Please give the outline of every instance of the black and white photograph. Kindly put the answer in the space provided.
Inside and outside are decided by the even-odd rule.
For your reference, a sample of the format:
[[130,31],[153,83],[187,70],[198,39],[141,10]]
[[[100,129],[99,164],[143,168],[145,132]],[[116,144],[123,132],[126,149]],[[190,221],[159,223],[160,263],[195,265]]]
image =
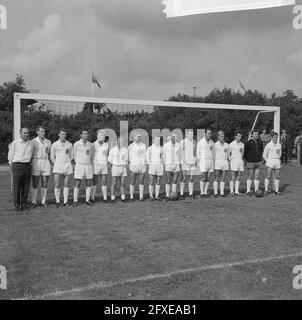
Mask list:
[[151,316],[192,317],[201,315],[200,301],[217,300],[302,300],[302,0],[0,0],[0,300],[96,300],[103,303],[99,311],[100,317],[124,316],[128,318],[147,318]]

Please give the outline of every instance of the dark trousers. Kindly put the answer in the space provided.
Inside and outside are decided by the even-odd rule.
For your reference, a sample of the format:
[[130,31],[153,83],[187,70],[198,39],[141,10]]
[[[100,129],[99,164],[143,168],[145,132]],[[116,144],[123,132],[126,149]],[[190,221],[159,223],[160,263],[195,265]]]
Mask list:
[[18,207],[26,205],[30,186],[31,178],[31,167],[30,163],[13,163],[12,169],[13,179],[13,192],[14,204],[17,208]]
[[282,151],[281,160],[282,164],[285,163],[287,164],[288,163],[290,159],[289,158],[289,151],[286,149]]

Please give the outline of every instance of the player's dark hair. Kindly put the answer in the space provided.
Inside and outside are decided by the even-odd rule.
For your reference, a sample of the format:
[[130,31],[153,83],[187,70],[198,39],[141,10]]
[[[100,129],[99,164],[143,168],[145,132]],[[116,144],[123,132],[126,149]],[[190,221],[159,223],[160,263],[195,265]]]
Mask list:
[[87,129],[83,129],[80,131],[80,135],[81,135],[85,132],[89,133],[88,132],[88,130]]
[[259,133],[259,130],[257,129],[254,129],[250,132],[252,133],[250,134]]
[[44,127],[40,125],[41,126],[37,126],[36,131],[37,132],[41,129],[46,130],[45,127]]
[[278,136],[278,133],[273,131],[271,133],[271,137]]

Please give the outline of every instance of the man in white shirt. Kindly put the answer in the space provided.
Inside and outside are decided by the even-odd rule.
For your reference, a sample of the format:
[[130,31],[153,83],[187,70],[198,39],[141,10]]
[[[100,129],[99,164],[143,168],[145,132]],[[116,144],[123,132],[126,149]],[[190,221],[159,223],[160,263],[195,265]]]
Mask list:
[[189,191],[189,199],[193,199],[194,179],[194,175],[196,168],[196,149],[197,145],[193,138],[194,134],[192,130],[187,132],[187,137],[180,142],[181,152],[182,157],[181,158],[181,173],[180,194],[180,198],[184,200],[184,194],[185,184],[188,183]]
[[10,167],[12,175],[13,181],[13,194],[14,208],[16,211],[20,211],[26,209],[28,195],[30,187],[31,173],[31,163],[33,152],[33,146],[29,138],[29,130],[26,128],[21,128],[20,133],[20,138],[12,142],[9,148],[8,156],[8,160]]
[[200,189],[200,198],[207,198],[210,196],[208,190],[212,174],[214,171],[214,143],[212,139],[211,140],[212,134],[212,130],[208,128],[205,131],[205,137],[198,142],[197,149],[197,158],[199,162],[199,167],[201,172]]
[[[241,141],[242,136],[241,132],[237,131],[235,135],[235,139],[229,146],[229,153],[230,163],[231,173],[230,188],[230,192],[232,196],[238,195],[240,194],[239,189],[240,183],[241,173],[244,172],[244,164],[243,160],[244,150],[244,145]],[[235,193],[234,190],[234,185],[235,187]]]
[[214,164],[215,172],[215,179],[213,183],[214,193],[214,197],[218,198],[219,197],[218,190],[218,185],[220,182],[220,195],[221,197],[225,197],[224,191],[225,185],[225,181],[226,175],[229,170],[229,148],[228,144],[224,142],[224,137],[225,139],[224,132],[219,130],[218,135],[218,140],[215,144],[215,155],[214,159],[215,165]]
[[108,158],[108,163],[112,166],[111,170],[112,174],[111,193],[111,202],[114,203],[116,198],[115,197],[115,190],[117,182],[121,183],[120,184],[121,192],[121,201],[124,202],[126,201],[125,194],[125,184],[127,175],[128,153],[127,148],[123,147],[123,139],[119,138],[115,147],[110,150]]
[[64,129],[60,129],[58,136],[59,136],[59,140],[52,144],[50,157],[51,161],[54,165],[53,169],[54,179],[54,190],[56,202],[57,209],[60,205],[60,181],[62,177],[64,180],[64,185],[63,194],[64,200],[63,204],[67,207],[68,206],[68,202],[69,188],[70,178],[73,172],[71,161],[73,160],[73,151],[72,144],[66,140],[67,138],[67,131]]
[[272,140],[266,145],[263,153],[263,157],[266,163],[267,171],[267,175],[265,179],[265,195],[268,195],[268,191],[270,178],[273,171],[274,182],[275,192],[276,195],[280,195],[279,189],[280,181],[281,158],[282,154],[282,147],[280,143],[278,141],[278,133],[274,132],[272,134]]
[[163,162],[165,167],[166,175],[166,200],[170,200],[169,199],[171,184],[172,182],[172,191],[173,193],[177,193],[177,187],[178,179],[180,172],[181,154],[181,150],[180,143],[176,142],[176,134],[172,134],[169,141],[163,146]]
[[143,201],[144,187],[144,182],[146,170],[146,146],[141,140],[141,135],[136,133],[135,137],[135,141],[130,145],[128,149],[129,155],[129,159],[130,181],[130,200],[134,202],[134,194],[135,184],[138,176],[139,184],[139,195],[140,201]]
[[92,159],[93,177],[91,191],[91,197],[90,202],[94,203],[97,186],[100,176],[101,178],[102,191],[103,197],[103,201],[107,203],[107,187],[108,167],[108,163],[109,145],[105,141],[106,134],[104,130],[99,129],[97,132],[97,139],[92,145]]
[[82,179],[85,179],[86,183],[86,204],[92,207],[92,203],[89,201],[91,190],[91,181],[93,177],[92,168],[92,144],[88,140],[88,135],[89,135],[87,130],[81,130],[81,139],[74,144],[74,158],[76,165],[75,164],[74,180],[75,178],[74,195],[73,205],[74,207],[78,206],[78,200],[79,190],[81,183]]
[[41,203],[42,207],[47,207],[46,201],[48,182],[49,178],[51,174],[51,170],[49,158],[51,147],[51,142],[45,138],[45,128],[39,126],[36,131],[37,137],[32,140],[33,148],[33,158],[31,163],[32,171],[32,187],[31,192],[32,204],[32,208],[36,208],[37,204],[37,196],[39,183],[41,178]]
[[161,183],[161,178],[162,180],[164,170],[162,160],[163,162],[163,149],[160,145],[160,138],[161,137],[158,136],[154,137],[152,146],[149,147],[146,152],[146,162],[148,166],[149,164],[149,188],[150,200],[153,201],[154,199],[153,195],[154,193],[154,183],[155,185],[155,200],[159,200],[160,187]]

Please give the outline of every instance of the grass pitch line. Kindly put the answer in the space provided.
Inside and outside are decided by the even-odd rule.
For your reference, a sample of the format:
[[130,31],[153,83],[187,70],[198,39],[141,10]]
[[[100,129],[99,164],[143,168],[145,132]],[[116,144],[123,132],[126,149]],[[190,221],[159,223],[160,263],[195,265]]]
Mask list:
[[36,299],[38,300],[42,299],[53,298],[61,296],[68,294],[80,293],[86,291],[97,289],[105,289],[116,286],[120,286],[134,283],[160,279],[167,278],[178,275],[201,272],[202,271],[222,269],[226,268],[230,268],[247,265],[281,260],[298,257],[302,257],[302,252],[298,252],[300,253],[296,253],[265,258],[261,258],[249,260],[245,260],[236,262],[224,263],[203,266],[196,268],[181,269],[170,272],[159,274],[152,274],[136,278],[117,281],[109,281],[92,284],[88,286],[66,290],[40,295],[41,296],[26,297],[25,300],[32,299]]

